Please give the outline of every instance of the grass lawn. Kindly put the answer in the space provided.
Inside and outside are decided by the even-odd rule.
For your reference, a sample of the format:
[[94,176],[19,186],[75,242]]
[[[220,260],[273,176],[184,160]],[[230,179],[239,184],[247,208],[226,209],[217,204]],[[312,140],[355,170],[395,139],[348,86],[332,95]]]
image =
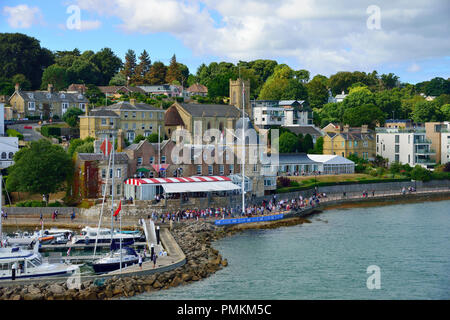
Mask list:
[[[379,177],[374,177],[370,175],[366,174],[358,174],[356,173],[354,174],[329,175],[317,176],[316,175],[317,182],[332,182],[353,181],[370,180],[383,179]],[[310,182],[314,182],[315,180],[314,176],[290,176],[289,179],[296,181],[301,184],[306,184]]]

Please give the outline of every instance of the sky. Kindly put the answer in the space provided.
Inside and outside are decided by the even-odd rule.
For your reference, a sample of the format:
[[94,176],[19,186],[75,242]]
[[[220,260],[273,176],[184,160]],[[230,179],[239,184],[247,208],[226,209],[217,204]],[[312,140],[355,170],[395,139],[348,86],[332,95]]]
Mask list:
[[98,50],[109,46],[123,61],[127,49],[133,49],[138,57],[145,48],[152,61],[161,61],[168,65],[173,54],[195,74],[199,64],[224,61],[236,63],[240,60],[270,59],[287,64],[295,70],[308,69],[312,77],[317,74],[329,76],[339,71],[360,71],[371,72],[376,69],[379,74],[392,72],[399,76],[401,82],[416,83],[437,77],[450,78],[450,0],[444,0],[287,0],[39,0],[0,0],[0,32],[20,32],[41,40],[41,45],[51,50]]

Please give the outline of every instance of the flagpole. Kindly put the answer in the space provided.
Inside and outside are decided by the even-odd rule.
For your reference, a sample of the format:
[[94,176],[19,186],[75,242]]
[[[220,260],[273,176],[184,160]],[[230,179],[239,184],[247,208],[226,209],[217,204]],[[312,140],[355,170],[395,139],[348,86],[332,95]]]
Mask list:
[[111,245],[113,242],[113,224],[114,206],[114,135],[113,138],[113,143],[111,153],[112,151],[112,173],[111,192],[112,196],[111,211]]
[[242,210],[244,216],[245,214],[245,128],[244,119],[245,99],[245,85],[243,81],[242,83],[243,88],[242,95],[243,93],[242,102],[242,153]]

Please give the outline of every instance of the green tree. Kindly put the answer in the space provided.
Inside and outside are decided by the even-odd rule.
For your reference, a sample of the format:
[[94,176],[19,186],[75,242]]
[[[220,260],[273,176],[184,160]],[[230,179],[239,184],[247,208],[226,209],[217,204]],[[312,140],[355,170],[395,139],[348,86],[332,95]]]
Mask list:
[[281,133],[278,139],[279,148],[278,149],[280,153],[292,153],[298,150],[299,149],[297,136],[293,133],[289,132],[285,132]]
[[305,87],[302,83],[300,79],[295,78],[295,73],[289,66],[285,65],[279,65],[275,67],[274,74],[270,76],[262,87],[259,98],[265,100],[280,100],[284,99],[288,100],[293,99],[298,99],[307,100],[307,91]]
[[60,66],[56,64],[54,64],[45,69],[45,70],[42,77],[41,89],[43,90],[47,89],[48,85],[49,84],[53,84],[55,90],[60,91],[68,87],[68,76],[66,68]]
[[412,113],[412,117],[413,121],[417,123],[435,121],[440,121],[442,117],[441,110],[435,105],[437,104],[433,101],[429,101],[423,100],[425,101],[421,101],[414,104],[414,108]]
[[0,33],[0,76],[9,79],[11,79],[14,75],[21,74],[30,81],[32,89],[39,89],[41,82],[43,70],[54,63],[54,56],[52,52],[47,49],[40,46],[40,42],[36,39],[20,33]]
[[321,136],[316,139],[316,144],[314,145],[314,149],[312,150],[312,154],[323,154],[323,150],[324,138]]
[[76,147],[77,148],[73,151],[76,153],[94,153],[94,143],[92,142],[84,142],[84,143]]
[[43,194],[47,195],[61,190],[63,187],[68,175],[72,173],[73,167],[71,159],[64,149],[58,145],[54,145],[46,139],[31,142],[30,147],[24,148],[15,154],[14,159],[14,164],[8,170],[7,189],[13,191],[28,192],[34,194]]
[[30,90],[32,87],[32,85],[30,81],[22,74],[17,74],[12,77],[12,81],[14,84],[19,84],[22,91],[23,90]]
[[388,73],[390,74],[382,74],[380,79],[384,88],[389,90],[394,88],[394,87],[398,86],[399,82],[399,77],[392,73]]
[[68,124],[70,126],[74,128],[78,126],[79,124],[79,116],[84,114],[82,110],[78,108],[72,107],[65,112],[62,118],[62,120]]
[[92,55],[89,60],[97,67],[99,71],[101,76],[99,82],[100,85],[107,85],[114,75],[119,71],[123,64],[121,59],[109,48],[103,48],[98,52]]
[[377,122],[383,125],[385,121],[385,116],[383,112],[376,106],[372,104],[365,104],[357,107],[349,108],[344,111],[343,120],[344,123],[349,125],[352,127],[359,127],[362,125],[368,125],[372,128],[374,128]]
[[112,86],[125,86],[127,83],[127,79],[125,75],[123,73],[119,72],[113,76],[109,82],[109,85]]
[[171,83],[176,80],[178,80],[178,82],[181,78],[181,72],[178,64],[176,59],[176,55],[174,54],[171,59],[169,67],[168,66],[165,80],[167,83]]
[[0,79],[0,95],[9,95],[9,96],[13,94],[15,90],[15,86],[10,79],[8,79],[3,77],[1,78]]
[[313,108],[321,108],[325,104],[328,102],[328,96],[329,98],[328,90],[325,84],[324,83],[323,78],[316,76],[306,85],[310,106]]
[[167,68],[162,62],[158,61],[154,62],[146,76],[146,83],[153,85],[164,84],[166,78]]
[[412,180],[423,181],[427,181],[431,180],[432,174],[429,170],[426,169],[419,165],[416,165],[412,170],[410,175]]
[[396,95],[392,95],[391,91],[386,90],[375,93],[375,105],[377,106],[386,114],[387,118],[393,117],[397,117],[399,119],[403,117],[401,106],[401,100]]
[[96,65],[89,61],[79,57],[73,63],[71,67],[67,69],[68,77],[70,83],[81,83],[101,85],[102,81],[102,75],[100,71]]
[[147,139],[142,135],[137,135],[134,140],[133,143],[136,144],[140,142],[141,141]]
[[441,109],[442,117],[444,121],[450,121],[450,104],[446,104],[441,107]]
[[146,50],[144,50],[139,57],[139,64],[137,65],[135,69],[135,73],[133,78],[132,81],[134,85],[142,85],[146,83],[145,78],[146,74],[150,71],[151,65],[151,60],[149,55]]
[[311,153],[314,147],[314,145],[312,137],[310,134],[306,134],[303,139],[301,145],[301,151],[307,153]]
[[[149,135],[148,134],[147,138],[146,138],[149,143],[158,143],[158,135],[157,133],[153,133]],[[164,138],[161,134],[160,141],[161,142],[162,142]]]

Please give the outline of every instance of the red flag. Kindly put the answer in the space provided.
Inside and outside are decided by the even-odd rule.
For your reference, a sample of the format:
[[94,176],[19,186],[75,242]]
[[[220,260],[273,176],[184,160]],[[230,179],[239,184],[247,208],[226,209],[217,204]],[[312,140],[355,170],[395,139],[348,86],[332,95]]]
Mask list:
[[70,255],[71,247],[70,247],[67,252],[67,256],[69,256]]
[[120,200],[119,205],[115,212],[113,216],[114,216],[114,217],[118,215],[121,210],[121,202]]
[[105,156],[109,156],[112,150],[112,144],[106,137],[105,139],[102,144],[101,143],[100,149],[104,154]]

